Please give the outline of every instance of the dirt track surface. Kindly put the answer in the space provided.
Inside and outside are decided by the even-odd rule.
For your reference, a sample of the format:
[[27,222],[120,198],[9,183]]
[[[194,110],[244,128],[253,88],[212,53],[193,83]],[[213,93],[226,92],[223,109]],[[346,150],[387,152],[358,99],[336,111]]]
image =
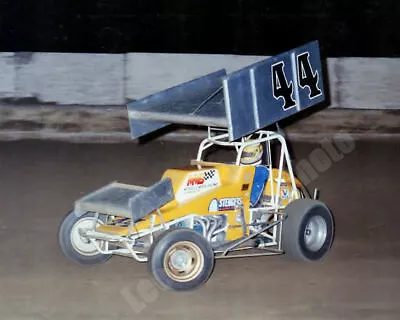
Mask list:
[[[134,184],[149,185],[158,180],[166,168],[186,165],[196,155],[197,145],[154,142],[141,146],[131,144],[109,145],[74,144],[32,141],[28,142],[5,142],[0,144],[0,319],[208,319],[400,319],[400,244],[399,231],[400,219],[398,206],[400,169],[400,141],[378,142],[355,142],[354,148],[308,183],[310,191],[316,186],[321,189],[320,198],[330,206],[336,218],[336,238],[330,256],[321,263],[313,264],[287,262],[283,257],[268,257],[218,261],[213,275],[209,282],[199,290],[188,293],[173,293],[161,291],[154,286],[145,265],[123,257],[115,257],[103,265],[84,267],[68,262],[59,251],[57,240],[58,226],[77,198],[114,180]],[[318,145],[296,143],[292,146],[296,162],[307,158]]]

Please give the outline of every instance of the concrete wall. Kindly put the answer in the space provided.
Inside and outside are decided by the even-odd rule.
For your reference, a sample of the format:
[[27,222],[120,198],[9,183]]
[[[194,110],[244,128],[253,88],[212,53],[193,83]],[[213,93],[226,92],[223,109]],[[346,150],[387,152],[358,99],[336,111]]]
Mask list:
[[83,104],[96,105],[119,104],[124,103],[124,55],[118,55],[94,54],[93,55],[81,54],[47,53],[42,53],[40,54],[33,54],[29,57],[16,56],[16,75],[15,94],[17,98],[35,97],[40,101],[48,103],[67,104]]
[[259,56],[210,55],[192,54],[157,54],[131,53],[127,55],[126,75],[127,73],[126,90],[126,98],[131,100],[136,99],[192,79],[224,68],[229,72],[236,70],[266,58]]
[[[150,54],[144,53],[110,54],[31,53],[0,53],[0,99],[20,101],[26,98],[32,98],[38,103],[65,105],[95,105],[102,106],[123,104],[128,101],[138,99],[150,94],[220,69],[225,68],[230,72],[266,58],[261,56],[206,55],[196,54]],[[332,58],[327,60],[329,89],[331,98],[331,107],[338,108],[375,109],[400,109],[400,59],[390,58]]]
[[332,103],[333,106],[346,108],[387,109],[400,109],[400,59],[380,58],[344,58],[340,59],[330,59],[331,71],[328,78],[332,81],[331,86],[333,90]]
[[16,72],[16,70],[13,57],[14,57],[14,53],[0,53],[0,98],[6,98],[15,96]]

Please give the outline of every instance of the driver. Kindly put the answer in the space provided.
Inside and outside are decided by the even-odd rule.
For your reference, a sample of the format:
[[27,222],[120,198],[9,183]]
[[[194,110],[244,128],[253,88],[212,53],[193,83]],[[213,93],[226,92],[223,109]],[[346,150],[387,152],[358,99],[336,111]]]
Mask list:
[[241,157],[240,162],[243,165],[250,165],[255,166],[255,170],[251,192],[250,199],[250,203],[251,207],[256,206],[262,195],[264,190],[265,185],[268,179],[269,171],[267,167],[262,165],[263,148],[261,144],[259,143],[244,147]]
[[244,148],[241,156],[240,163],[244,165],[260,165],[262,162],[263,149],[262,145],[260,143],[256,144],[250,145]]

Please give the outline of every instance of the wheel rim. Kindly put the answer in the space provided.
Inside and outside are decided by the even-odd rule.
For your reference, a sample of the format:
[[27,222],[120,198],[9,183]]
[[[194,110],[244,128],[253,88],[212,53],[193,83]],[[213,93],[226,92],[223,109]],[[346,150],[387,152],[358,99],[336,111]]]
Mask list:
[[172,245],[167,251],[164,258],[164,269],[166,273],[169,277],[175,281],[180,282],[187,282],[192,280],[196,278],[201,272],[204,266],[204,257],[200,248],[195,244],[191,242],[187,241],[181,241]]
[[[102,224],[99,220],[93,217],[87,217],[77,221],[72,228],[71,233],[71,243],[74,249],[80,254],[86,256],[93,256],[99,254],[99,252],[93,242],[86,238],[81,235],[82,230],[92,230],[95,223],[97,220],[96,227]],[[99,246],[101,246],[102,242],[98,241]]]
[[324,218],[320,216],[313,216],[308,222],[304,234],[304,241],[307,248],[311,251],[318,251],[324,244],[327,237],[327,226],[326,222]]

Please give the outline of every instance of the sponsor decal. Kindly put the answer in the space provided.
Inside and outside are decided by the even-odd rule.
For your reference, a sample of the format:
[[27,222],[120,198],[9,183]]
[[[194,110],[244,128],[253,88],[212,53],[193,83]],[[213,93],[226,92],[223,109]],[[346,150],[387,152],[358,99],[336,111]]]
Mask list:
[[281,198],[284,199],[288,199],[289,197],[289,190],[285,189],[281,189]]
[[210,212],[215,212],[219,211],[219,203],[217,199],[214,199],[210,202],[208,210]]
[[210,202],[209,207],[209,212],[225,211],[229,211],[234,210],[239,206],[242,204],[242,198],[237,197],[233,197],[231,198],[221,198],[219,201],[218,199],[214,199]]
[[219,211],[223,211],[234,210],[243,203],[241,198],[223,198],[219,200]]
[[202,192],[207,191],[220,185],[220,180],[218,172],[216,169],[209,169],[211,170],[198,171],[189,173],[186,177],[181,187],[177,193],[176,196],[178,200],[183,200],[189,198]]

